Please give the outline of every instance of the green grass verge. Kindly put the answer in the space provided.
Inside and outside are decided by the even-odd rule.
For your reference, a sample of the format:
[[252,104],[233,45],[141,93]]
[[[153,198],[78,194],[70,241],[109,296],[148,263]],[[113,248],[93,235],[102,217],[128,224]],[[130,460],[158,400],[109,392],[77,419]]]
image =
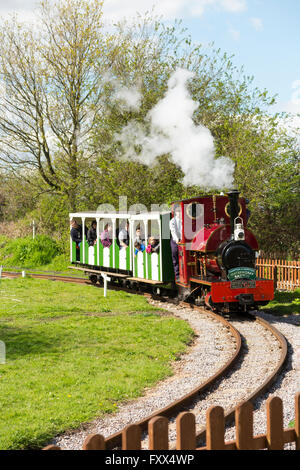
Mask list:
[[58,267],[65,266],[67,259],[56,242],[48,236],[42,235],[37,235],[34,240],[30,237],[19,238],[15,239],[10,239],[0,235],[0,265],[7,267],[16,267],[33,268],[47,265],[60,266]]
[[193,334],[188,324],[178,319],[163,315],[147,303],[143,297],[121,292],[109,291],[107,299],[103,297],[103,290],[93,287],[24,278],[26,279],[2,280],[0,286],[1,303],[0,308],[0,339],[6,343],[6,364],[0,364],[0,403],[1,409],[0,432],[0,449],[38,448],[57,434],[103,414],[115,411],[120,402],[141,395],[145,387],[151,386],[171,373],[171,364],[185,349]]
[[299,288],[292,292],[275,292],[274,300],[270,302],[267,306],[263,307],[263,310],[274,315],[281,316],[285,315],[300,314],[300,290]]

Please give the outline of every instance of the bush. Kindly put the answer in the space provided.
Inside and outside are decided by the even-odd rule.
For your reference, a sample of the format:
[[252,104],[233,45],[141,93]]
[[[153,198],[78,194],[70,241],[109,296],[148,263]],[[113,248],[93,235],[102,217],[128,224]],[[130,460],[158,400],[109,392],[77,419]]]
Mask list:
[[51,263],[56,256],[61,254],[61,249],[55,241],[46,235],[39,235],[33,240],[32,238],[28,237],[9,240],[7,238],[1,237],[0,242],[0,264],[9,267],[15,266],[16,267],[27,267],[27,268],[45,265]]

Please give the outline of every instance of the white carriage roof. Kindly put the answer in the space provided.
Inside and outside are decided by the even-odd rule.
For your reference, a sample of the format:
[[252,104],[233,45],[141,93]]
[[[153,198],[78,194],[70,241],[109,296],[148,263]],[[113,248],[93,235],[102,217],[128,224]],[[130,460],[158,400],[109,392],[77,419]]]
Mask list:
[[140,220],[159,220],[160,216],[166,214],[170,214],[170,212],[147,212],[138,214],[122,213],[106,213],[94,212],[91,211],[87,212],[77,212],[69,214],[70,219],[74,218],[89,219],[117,219]]

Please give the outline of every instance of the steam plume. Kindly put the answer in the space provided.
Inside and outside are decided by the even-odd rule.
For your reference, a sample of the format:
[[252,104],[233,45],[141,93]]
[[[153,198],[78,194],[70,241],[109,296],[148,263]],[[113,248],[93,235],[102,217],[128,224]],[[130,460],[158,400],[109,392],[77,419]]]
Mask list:
[[[193,77],[193,73],[183,69],[177,69],[171,76],[168,82],[168,89],[165,95],[152,109],[147,116],[149,127],[149,133],[145,132],[145,126],[132,120],[115,138],[121,142],[124,152],[124,157],[134,159],[149,165],[154,165],[156,156],[170,154],[174,163],[180,166],[184,173],[184,183],[188,185],[197,185],[209,188],[220,188],[232,186],[234,166],[232,160],[226,157],[215,158],[215,150],[213,137],[209,129],[202,125],[196,125],[192,119],[194,111],[198,108],[198,103],[192,99],[187,88],[187,81]],[[142,151],[136,152],[137,147]]]

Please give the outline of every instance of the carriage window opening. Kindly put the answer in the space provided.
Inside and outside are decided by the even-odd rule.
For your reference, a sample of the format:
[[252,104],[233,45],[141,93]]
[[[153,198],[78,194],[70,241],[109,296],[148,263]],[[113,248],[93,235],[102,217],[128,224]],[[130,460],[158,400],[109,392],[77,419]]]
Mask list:
[[149,220],[148,223],[148,242],[146,248],[146,252],[149,253],[158,253],[160,248],[160,237],[159,222],[156,220]]
[[129,223],[127,219],[120,219],[119,222],[119,226],[117,230],[117,242],[120,248],[122,249],[126,249],[129,245],[130,236],[129,229]]

